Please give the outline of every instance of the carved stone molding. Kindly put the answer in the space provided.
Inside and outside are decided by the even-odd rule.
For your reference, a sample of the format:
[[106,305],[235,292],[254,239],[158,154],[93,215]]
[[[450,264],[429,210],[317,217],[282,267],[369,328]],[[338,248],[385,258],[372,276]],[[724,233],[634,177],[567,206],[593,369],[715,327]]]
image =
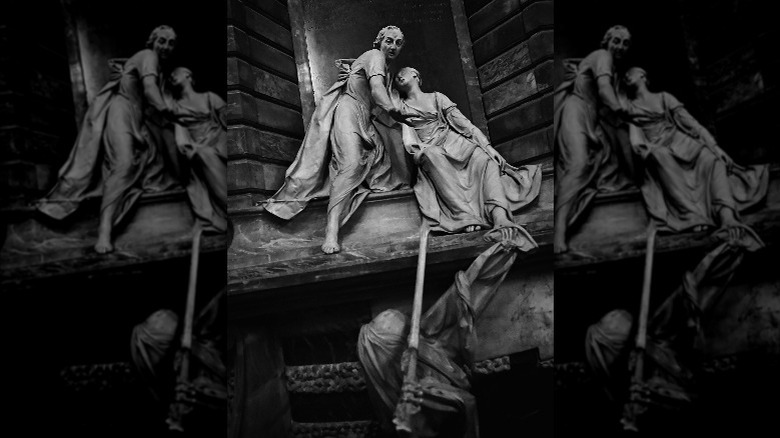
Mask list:
[[367,438],[376,436],[378,431],[378,424],[373,421],[351,421],[347,422],[309,423],[301,423],[293,422],[291,435],[296,438],[311,438],[318,437],[341,438]]
[[127,362],[114,362],[112,363],[107,363],[71,366],[63,368],[60,373],[66,387],[71,390],[77,392],[83,392],[88,391],[93,392],[104,391],[126,386],[136,381],[136,377],[131,364]]
[[511,369],[510,359],[509,356],[503,356],[495,358],[489,359],[473,363],[472,371],[477,374],[491,374],[499,372],[508,371]]
[[296,393],[312,393],[316,394],[346,392],[357,392],[365,390],[366,385],[359,362],[343,362],[341,363],[319,364],[296,366],[290,366],[286,367],[287,387],[288,391]]
[[[285,373],[288,391],[292,393],[303,393],[316,394],[350,392],[359,392],[367,389],[360,362],[342,362],[340,363],[318,364],[295,366],[287,366]],[[502,356],[475,362],[472,367],[472,372],[483,375],[492,374],[511,370],[510,356]],[[539,362],[539,366],[547,368],[552,367],[552,360]]]
[[553,358],[551,358],[539,362],[538,365],[539,368],[550,369],[548,368],[553,368],[555,367],[555,363]]

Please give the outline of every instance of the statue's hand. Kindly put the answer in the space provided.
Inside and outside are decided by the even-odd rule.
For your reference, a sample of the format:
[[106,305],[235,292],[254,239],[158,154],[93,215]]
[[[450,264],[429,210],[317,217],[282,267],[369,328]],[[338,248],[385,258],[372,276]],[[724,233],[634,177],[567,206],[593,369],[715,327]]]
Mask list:
[[152,110],[156,115],[156,116],[160,122],[165,122],[176,123],[179,119],[179,118],[171,107],[166,106],[166,107],[154,110]]
[[412,353],[410,349],[406,349],[402,354],[401,361],[401,371],[405,376],[408,370],[411,358]]
[[734,165],[734,162],[729,155],[724,152],[719,146],[715,145],[713,149],[714,152],[719,159],[723,160],[728,170],[729,169]]
[[400,123],[403,123],[408,125],[411,126],[409,119],[412,116],[408,114],[403,114],[400,109],[394,108],[395,109],[388,110],[388,114],[396,121]]
[[493,159],[498,164],[500,169],[503,169],[506,164],[506,161],[502,155],[496,150],[492,147],[489,144],[485,149],[488,154],[492,160]]
[[629,111],[628,109],[622,106],[615,108],[610,108],[605,106],[600,112],[600,117],[605,120],[610,124],[614,126],[618,126],[627,123],[632,123],[634,119],[633,115]]
[[402,386],[401,401],[410,403],[415,406],[419,406],[423,400],[423,392],[422,387],[419,383],[415,382],[411,382],[407,381]]

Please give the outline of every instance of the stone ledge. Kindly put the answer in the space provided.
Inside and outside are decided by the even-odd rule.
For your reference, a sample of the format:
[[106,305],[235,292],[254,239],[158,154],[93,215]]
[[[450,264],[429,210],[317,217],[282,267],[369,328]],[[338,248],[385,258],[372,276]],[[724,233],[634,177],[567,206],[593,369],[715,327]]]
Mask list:
[[[55,259],[45,259],[39,257],[40,263],[30,263],[31,258],[10,267],[3,261],[3,271],[0,277],[0,284],[5,288],[30,286],[30,282],[42,280],[49,280],[64,276],[68,276],[76,274],[92,274],[97,272],[132,267],[139,267],[145,264],[179,258],[189,257],[191,253],[191,240],[189,235],[168,235],[159,237],[159,243],[146,245],[130,248],[121,248],[112,253],[105,255],[95,253],[91,244],[67,252],[67,256]],[[221,235],[203,236],[201,243],[201,254],[223,252],[226,247],[225,237]],[[60,251],[59,256],[65,255]]]
[[[10,222],[34,218],[38,211],[31,201],[24,202],[20,202],[0,208],[0,213],[6,222]],[[141,195],[138,201],[138,205],[175,201],[182,201],[187,202],[186,191],[183,187],[155,193],[145,193]],[[100,202],[101,196],[98,195],[85,198],[83,202],[86,205],[74,214],[82,216],[97,212],[90,210],[96,210],[92,204]]]
[[[326,220],[328,199],[320,199],[310,202],[306,209],[290,220],[284,220],[265,212],[261,206],[232,210],[230,214],[235,230],[228,257],[230,270],[238,269],[288,260],[294,260],[321,255],[320,247],[324,238],[324,227]],[[422,218],[412,189],[371,194],[341,231],[341,244],[344,252],[370,247],[417,240]],[[543,176],[539,198],[515,214],[515,222],[533,227],[529,231],[541,230],[547,227],[552,228],[552,211],[553,183],[551,173]]]
[[[292,220],[286,221],[269,214],[259,206],[234,210],[230,213],[235,232],[228,254],[228,296],[251,295],[255,292],[393,271],[416,265],[421,216],[412,189],[370,195],[342,230],[342,252],[328,256],[321,252],[328,199],[315,200],[302,212]],[[551,172],[543,175],[542,189],[539,198],[516,214],[516,222],[524,225],[542,247],[549,246],[553,223],[552,208],[553,188]],[[484,232],[431,236],[428,263],[435,264],[473,258],[490,245],[482,239]]]
[[[181,190],[163,192],[143,195],[126,224],[117,229],[115,240],[116,251],[107,255],[97,254],[93,249],[98,227],[97,204],[100,198],[90,199],[74,216],[63,221],[55,221],[41,214],[31,206],[20,206],[3,210],[3,241],[0,250],[0,262],[3,268],[0,274],[0,281],[5,286],[21,286],[32,280],[111,269],[188,256],[191,251],[191,238],[194,221],[185,192]],[[217,234],[205,234],[201,241],[201,252],[225,251],[227,236]]]
[[[350,301],[358,294],[365,300],[372,296],[386,294],[388,290],[405,289],[413,284],[418,255],[418,240],[411,239],[405,242],[365,248],[332,255],[321,254],[307,258],[228,270],[228,300],[232,319],[251,317],[285,306],[311,306]],[[451,283],[454,270],[461,269],[491,245],[482,239],[483,232],[431,237],[429,244],[426,272],[426,281]],[[548,227],[542,232],[530,232],[540,247],[518,264],[552,266],[552,230]],[[365,284],[375,284],[370,293],[365,291]]]
[[[571,251],[555,256],[555,269],[567,269],[644,256],[645,250],[648,219],[641,194],[637,188],[619,192],[598,195],[586,219],[575,230],[569,241]],[[764,203],[749,210],[742,215],[743,221],[754,229],[768,245],[780,240],[780,166],[775,165],[771,168],[769,191]],[[656,254],[668,252],[709,247],[717,243],[711,236],[711,231],[677,233],[659,233],[656,242]]]

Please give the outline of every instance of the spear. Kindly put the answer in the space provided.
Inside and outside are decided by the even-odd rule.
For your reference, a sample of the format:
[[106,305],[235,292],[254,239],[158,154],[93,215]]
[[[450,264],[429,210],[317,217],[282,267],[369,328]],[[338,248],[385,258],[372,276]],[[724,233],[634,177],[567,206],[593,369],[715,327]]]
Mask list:
[[[183,333],[181,339],[181,360],[179,374],[177,381],[177,386],[185,384],[189,381],[189,369],[195,306],[200,244],[202,229],[197,227],[193,235],[188,287]],[[182,404],[177,393],[176,401],[171,408],[171,413],[168,420],[169,429],[183,431],[182,422],[182,416],[187,410]]]
[[656,231],[655,227],[651,222],[647,232],[646,255],[644,269],[643,286],[640,307],[639,324],[635,342],[635,346],[630,359],[629,370],[633,372],[629,394],[629,399],[624,407],[624,413],[622,421],[624,430],[638,431],[637,418],[641,410],[638,403],[640,395],[635,392],[640,391],[644,376],[644,361],[647,336],[647,328],[649,309],[654,250]]
[[419,341],[419,336],[422,307],[423,290],[429,230],[427,223],[423,222],[420,229],[420,238],[415,288],[412,315],[412,322],[408,340],[408,346],[404,355],[408,360],[401,397],[396,407],[394,422],[397,431],[412,434],[412,416],[420,411],[418,396],[416,389],[417,385],[416,371]]

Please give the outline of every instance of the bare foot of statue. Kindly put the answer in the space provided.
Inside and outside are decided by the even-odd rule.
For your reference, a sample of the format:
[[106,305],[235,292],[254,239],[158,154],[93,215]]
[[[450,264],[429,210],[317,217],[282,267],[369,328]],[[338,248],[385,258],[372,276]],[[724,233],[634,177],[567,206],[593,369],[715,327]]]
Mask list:
[[556,233],[553,244],[554,254],[560,254],[568,252],[569,248],[566,242],[565,236],[561,237]]
[[339,212],[333,210],[329,211],[328,221],[326,228],[326,235],[325,240],[321,248],[325,254],[331,254],[338,253],[340,250],[338,239],[339,224],[338,222]]
[[325,254],[332,254],[340,252],[340,246],[339,246],[337,237],[333,237],[327,236],[321,248]]
[[101,211],[100,221],[98,231],[98,238],[94,248],[97,253],[103,254],[111,252],[114,250],[111,240],[113,216],[116,208],[115,204],[110,204]]
[[554,229],[553,248],[554,254],[560,254],[568,252],[569,248],[567,242],[567,233],[568,217],[570,209],[570,204],[556,205],[554,223]]
[[115,249],[114,248],[111,242],[110,235],[110,231],[104,236],[102,231],[94,247],[94,248],[97,253],[104,254],[111,252]]

